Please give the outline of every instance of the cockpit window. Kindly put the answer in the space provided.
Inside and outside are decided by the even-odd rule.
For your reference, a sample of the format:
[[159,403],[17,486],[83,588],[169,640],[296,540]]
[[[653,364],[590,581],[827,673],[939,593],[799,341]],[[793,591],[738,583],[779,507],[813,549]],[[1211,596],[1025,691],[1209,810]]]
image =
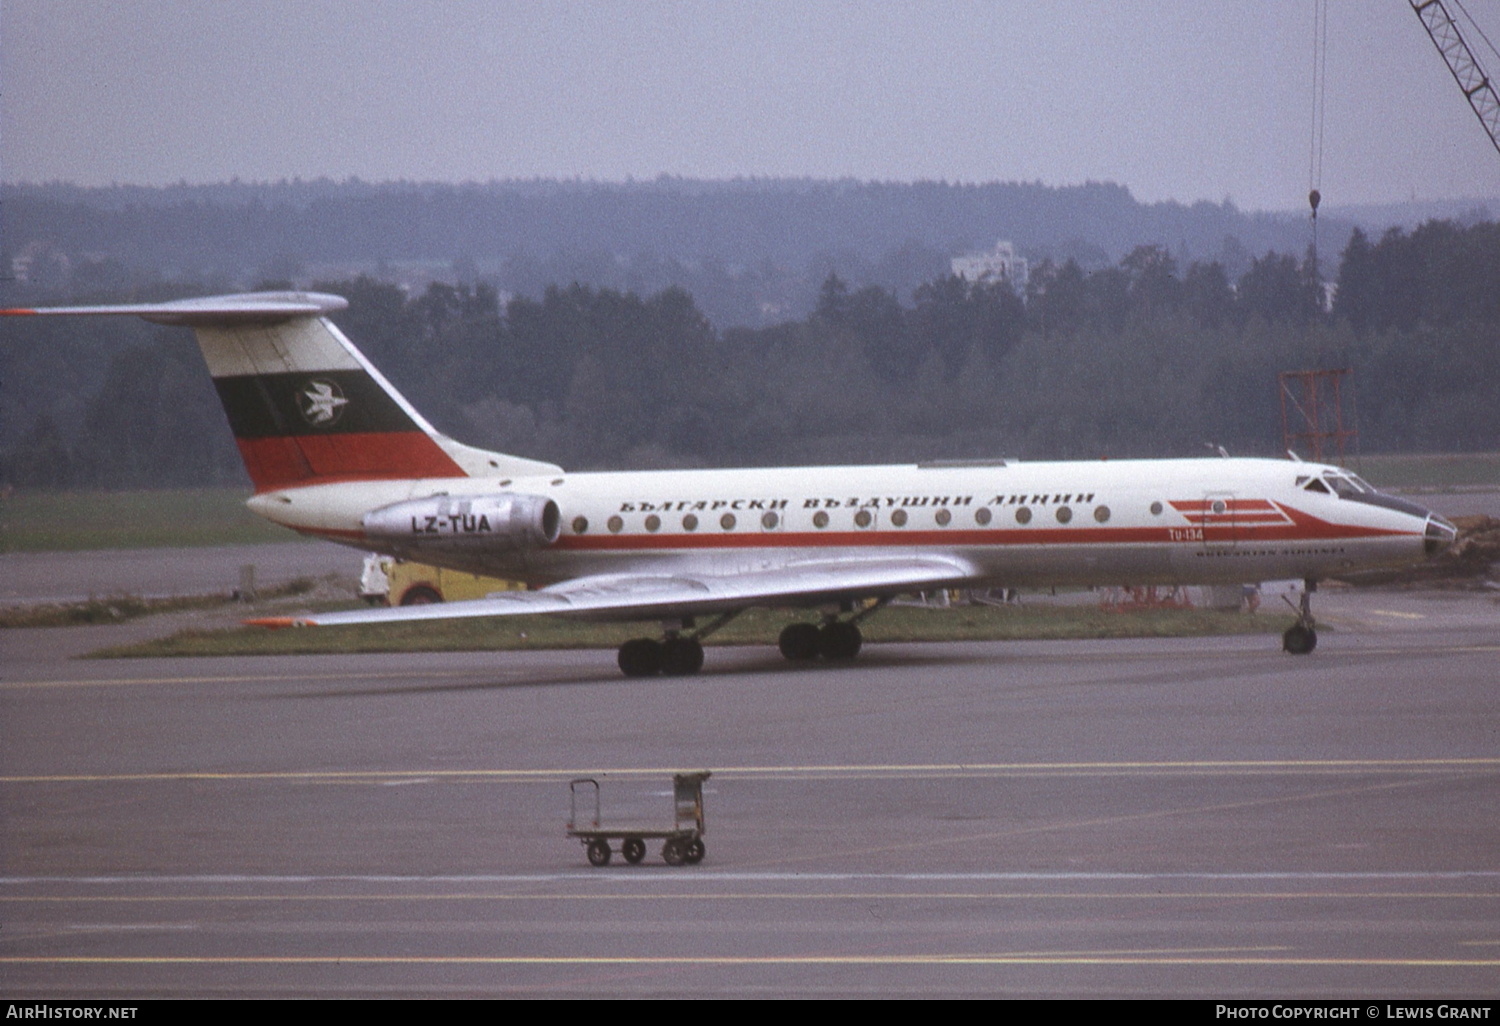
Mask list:
[[1329,472],[1324,474],[1323,479],[1332,490],[1341,498],[1353,498],[1363,495],[1374,494],[1375,490],[1360,478],[1352,474],[1338,474]]
[[1304,490],[1326,494],[1330,491],[1319,478],[1313,478],[1304,485]]

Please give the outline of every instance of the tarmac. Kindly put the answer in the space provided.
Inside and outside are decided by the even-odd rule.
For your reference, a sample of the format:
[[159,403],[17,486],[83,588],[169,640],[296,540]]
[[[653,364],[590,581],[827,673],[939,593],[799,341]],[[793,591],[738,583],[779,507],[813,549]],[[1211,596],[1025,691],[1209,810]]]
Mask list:
[[[1495,998],[1500,992],[1500,605],[1486,592],[1322,590],[1314,598],[1323,633],[1313,656],[1284,656],[1274,635],[1160,640],[873,645],[850,667],[788,665],[768,646],[711,650],[700,677],[624,680],[606,651],[90,661],[71,655],[171,626],[167,619],[104,627],[5,631],[0,693],[0,986],[8,998],[364,996],[679,997],[895,996]],[[606,821],[666,824],[672,771],[708,768],[706,858],[698,867],[667,868],[653,844],[644,864],[592,868],[564,831],[570,778],[600,779]]]

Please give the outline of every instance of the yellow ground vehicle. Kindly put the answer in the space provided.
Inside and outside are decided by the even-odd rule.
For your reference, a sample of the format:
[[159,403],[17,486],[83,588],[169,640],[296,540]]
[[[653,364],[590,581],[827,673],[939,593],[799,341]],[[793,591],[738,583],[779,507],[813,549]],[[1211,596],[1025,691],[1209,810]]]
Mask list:
[[497,591],[525,590],[524,583],[451,570],[376,554],[366,556],[361,579],[361,595],[370,605],[410,605],[479,598]]

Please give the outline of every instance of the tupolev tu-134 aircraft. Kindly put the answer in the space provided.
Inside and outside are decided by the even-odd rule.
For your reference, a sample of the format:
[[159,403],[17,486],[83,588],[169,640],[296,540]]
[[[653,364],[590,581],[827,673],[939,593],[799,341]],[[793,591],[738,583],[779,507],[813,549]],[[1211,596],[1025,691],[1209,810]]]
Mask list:
[[6,310],[8,315],[128,315],[193,328],[255,490],[249,508],[277,524],[334,542],[463,571],[525,581],[533,590],[498,593],[478,600],[250,621],[270,626],[329,625],[544,613],[578,618],[663,621],[662,636],[629,640],[617,654],[627,676],[697,673],[704,662],[701,641],[747,607],[803,607],[813,614],[780,633],[779,649],[790,660],[851,660],[861,648],[860,620],[900,593],[956,588],[1233,583],[1293,578],[1306,580],[1298,620],[1282,638],[1287,653],[1310,654],[1317,641],[1308,595],[1321,577],[1418,561],[1449,547],[1457,532],[1446,520],[1412,502],[1380,493],[1348,470],[1296,460],[1230,458],[1056,462],[944,461],[911,465],[570,473],[553,464],[470,447],[437,432],[329,320],[347,301],[327,293],[269,292],[138,305]]

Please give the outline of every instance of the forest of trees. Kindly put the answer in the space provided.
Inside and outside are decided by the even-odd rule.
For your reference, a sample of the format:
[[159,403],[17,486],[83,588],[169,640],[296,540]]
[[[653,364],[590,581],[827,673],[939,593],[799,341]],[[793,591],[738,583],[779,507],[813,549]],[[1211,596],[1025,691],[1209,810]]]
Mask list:
[[[135,187],[83,188],[60,183],[0,187],[0,264],[18,256],[29,265],[17,274],[31,291],[127,292],[163,279],[240,290],[266,278],[312,281],[369,275],[419,289],[432,279],[460,285],[485,281],[507,294],[539,295],[548,284],[580,283],[648,296],[674,285],[687,290],[718,327],[766,327],[809,314],[820,283],[831,272],[856,285],[878,284],[908,303],[915,288],[947,271],[951,257],[1009,240],[1031,261],[1073,259],[1087,272],[1111,266],[1143,240],[1161,240],[1181,262],[1217,260],[1237,280],[1254,254],[1298,249],[1307,243],[1304,215],[1239,211],[1232,203],[1140,203],[1122,186],[1104,181],[1053,187],[1038,182],[908,183],[758,179],[711,181],[665,178],[642,182],[533,181],[454,184],[304,181]],[[1355,210],[1325,209],[1320,230],[1326,247],[1341,248],[1360,217]]]
[[[351,300],[337,322],[440,429],[465,441],[576,468],[856,462],[986,456],[1045,458],[1194,455],[1220,444],[1239,454],[1277,454],[1281,443],[1276,371],[1312,367],[1354,367],[1356,423],[1365,452],[1500,449],[1500,225],[1433,222],[1372,241],[1356,230],[1343,252],[1330,290],[1310,258],[1267,252],[1235,280],[1215,261],[1179,266],[1164,246],[1141,245],[1110,266],[1088,272],[1072,260],[1034,266],[1026,293],[941,275],[918,287],[907,304],[878,284],[854,288],[830,273],[808,316],[761,328],[715,328],[686,291],[672,287],[648,296],[573,283],[502,301],[493,286],[433,284],[416,297],[369,277],[314,284]],[[237,483],[246,480],[190,333],[129,320],[8,320],[0,326],[0,379],[4,386],[0,480],[22,488],[127,487]],[[155,287],[161,296],[201,290],[179,282]]]

